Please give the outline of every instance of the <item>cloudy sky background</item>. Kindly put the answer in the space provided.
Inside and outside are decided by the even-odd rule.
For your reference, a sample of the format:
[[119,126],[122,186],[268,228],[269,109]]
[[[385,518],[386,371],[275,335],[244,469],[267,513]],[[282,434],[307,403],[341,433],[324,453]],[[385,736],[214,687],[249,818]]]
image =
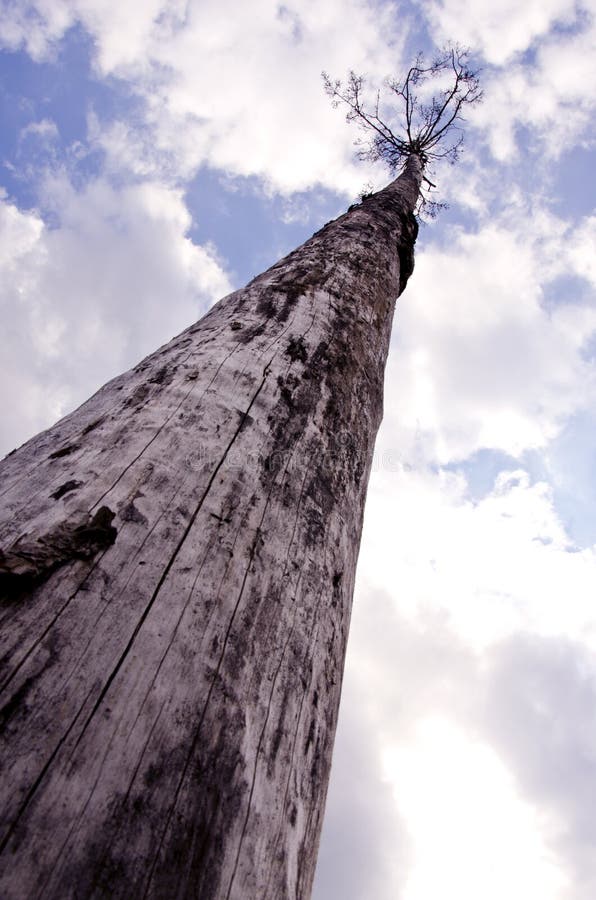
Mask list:
[[83,401],[92,391],[194,321],[212,302],[258,273],[347,207],[368,182],[383,187],[385,173],[354,161],[351,131],[322,92],[320,70],[342,77],[350,67],[377,79],[402,72],[415,54],[454,39],[473,48],[483,71],[485,102],[470,115],[466,154],[459,165],[437,173],[448,210],[420,231],[415,273],[398,306],[386,388],[386,408],[370,487],[336,751],[315,890],[315,900],[528,900],[593,900],[596,893],[596,218],[594,211],[596,36],[594,0],[419,0],[413,3],[352,0],[128,0],[0,0],[0,314],[2,323],[0,452],[8,451]]

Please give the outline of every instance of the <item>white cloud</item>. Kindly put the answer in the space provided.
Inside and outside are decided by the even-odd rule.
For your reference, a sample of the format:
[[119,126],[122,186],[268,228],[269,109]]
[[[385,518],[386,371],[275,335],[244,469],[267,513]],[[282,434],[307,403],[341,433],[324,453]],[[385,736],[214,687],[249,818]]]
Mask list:
[[545,635],[563,635],[596,645],[596,613],[593,602],[593,586],[596,581],[596,555],[593,549],[576,551],[559,521],[549,487],[543,483],[532,484],[523,471],[500,474],[491,493],[475,503],[467,497],[464,476],[442,472],[402,470],[374,473],[370,483],[359,567],[360,591],[395,590],[395,601],[401,614],[414,619],[423,613],[441,617],[470,645],[479,649],[522,629]]
[[474,125],[485,130],[493,152],[498,159],[512,159],[518,151],[517,131],[524,128],[530,144],[539,145],[542,153],[549,159],[557,158],[577,144],[578,140],[589,139],[596,101],[593,92],[587,86],[596,80],[596,21],[593,17],[586,19],[577,31],[566,34],[555,33],[538,45],[534,62],[514,61],[490,73],[486,80],[484,104],[478,109],[474,118]]
[[393,782],[396,805],[405,816],[413,837],[413,862],[402,900],[420,900],[440,896],[448,900],[476,900],[480,895],[486,900],[524,900],[532,895],[547,900],[564,900],[567,884],[564,875],[549,854],[542,838],[543,826],[537,811],[519,797],[514,780],[493,750],[487,744],[475,740],[444,717],[432,716],[419,718],[412,743],[385,750],[385,771]]
[[[281,191],[301,190],[319,181],[329,186],[354,190],[356,177],[351,159],[351,139],[340,114],[334,114],[322,90],[320,75],[322,67],[343,75],[350,66],[384,76],[395,67],[399,49],[389,41],[396,33],[396,23],[388,16],[388,7],[372,9],[359,2],[315,4],[307,0],[294,5],[292,12],[268,0],[239,8],[237,3],[192,4],[184,28],[171,34],[166,42],[158,31],[145,52],[153,67],[146,73],[143,60],[138,61],[132,77],[147,102],[146,121],[153,146],[172,169],[188,177],[202,162],[241,176],[257,174]],[[275,76],[282,68],[286,72],[283,81]],[[108,137],[103,146],[113,153]]]
[[55,122],[47,118],[41,119],[43,120],[31,122],[20,131],[19,136],[19,142],[30,136],[34,136],[43,141],[51,141],[58,137],[58,129]]
[[[562,638],[560,626],[577,600],[576,589],[585,581],[584,613],[593,608],[594,558],[564,551],[566,539],[542,488],[528,498],[528,483],[513,487],[502,481],[483,509],[451,498],[451,513],[437,516],[417,482],[409,495],[402,483],[386,504],[394,507],[392,517],[365,531],[341,714],[350,726],[342,735],[342,771],[331,775],[329,820],[335,827],[323,836],[323,844],[339,858],[354,825],[345,813],[345,772],[359,773],[358,796],[378,791],[379,776],[393,783],[394,807],[381,803],[376,813],[362,806],[361,813],[377,831],[394,835],[396,872],[384,861],[387,895],[404,900],[422,900],[439,894],[452,900],[538,896],[556,900],[591,900],[596,882],[596,864],[593,852],[594,810],[592,786],[596,769],[592,715],[596,685],[593,635],[577,620],[573,638]],[[506,628],[490,630],[487,642],[460,625],[461,595],[476,581],[477,621],[489,615],[494,601],[512,610]],[[372,753],[380,753],[384,761],[383,773],[357,763],[363,753],[358,735],[365,733]],[[421,603],[416,602],[430,582],[423,569],[439,568],[446,559],[459,578],[437,577]],[[494,584],[497,566],[503,569],[498,597],[483,596],[484,583]],[[533,541],[531,535],[551,533],[552,544]],[[426,560],[418,531],[426,528]],[[372,521],[379,522],[378,510],[371,511]],[[568,567],[556,577],[558,563]],[[390,535],[379,547],[380,534]],[[371,894],[355,891],[360,900]]]
[[372,723],[363,710],[362,685],[351,678],[345,692],[333,760],[333,774],[327,804],[324,832],[318,859],[312,900],[332,900],[339,897],[343,900],[395,900],[400,895],[411,862],[410,841],[392,796],[390,780],[382,775],[382,762]]
[[586,242],[591,234],[588,222],[573,233],[562,221],[524,205],[513,204],[504,215],[473,234],[453,229],[451,242],[442,249],[431,246],[417,255],[415,274],[398,304],[392,352],[387,373],[386,421],[391,434],[386,440],[407,456],[423,449],[425,456],[443,463],[467,457],[480,448],[491,447],[517,456],[527,448],[544,446],[574,411],[591,403],[594,395],[594,373],[581,351],[596,328],[596,308],[573,302],[548,310],[543,303],[543,288],[558,275],[583,274],[588,261]]
[[11,0],[0,0],[0,45],[12,50],[24,47],[34,60],[41,61],[51,57],[56,50],[56,42],[61,39],[66,31],[75,22],[76,14],[69,0],[38,0],[32,3],[16,3]]
[[18,277],[18,282],[15,287],[17,292],[21,293],[25,288],[23,281],[26,280],[27,267],[22,264],[33,251],[38,243],[43,229],[43,223],[36,213],[25,213],[20,211],[13,205],[7,202],[6,194],[3,190],[0,196],[0,226],[2,238],[0,242],[0,265],[5,273],[12,278]]
[[497,5],[491,0],[475,0],[472,12],[467,0],[433,0],[426,9],[439,43],[456,38],[461,43],[471,47],[486,58],[488,62],[501,66],[513,55],[524,51],[539,38],[547,34],[555,24],[570,24],[575,20],[577,12],[577,0],[527,0],[522,5],[514,0],[502,0]]
[[[591,776],[582,761],[590,746],[591,730],[582,727],[593,689],[586,674],[579,678],[586,656],[580,645],[563,654],[567,664],[577,657],[576,674],[563,677],[555,690],[561,658],[557,639],[512,639],[475,652],[438,612],[403,613],[402,598],[412,585],[396,582],[393,595],[361,589],[354,609],[340,726],[344,716],[350,727],[342,735],[342,768],[358,780],[358,795],[378,791],[379,776],[393,785],[393,807],[380,802],[377,814],[362,807],[371,827],[394,838],[393,874],[385,859],[385,895],[403,900],[421,900],[440,895],[451,900],[474,900],[479,896],[519,900],[535,895],[553,900],[588,900],[592,895],[584,889],[596,873],[593,856],[586,859],[586,815],[593,817],[586,779]],[[348,850],[353,824],[349,816],[339,817],[347,806],[341,773],[332,772],[328,817],[335,827],[323,835],[323,846],[334,850],[337,859]],[[362,733],[384,763],[381,773],[360,764]],[[371,893],[355,891],[354,896],[363,900]],[[567,772],[576,769],[579,776],[568,780]],[[551,679],[540,674],[550,666]]]
[[[107,152],[111,166],[167,179],[189,178],[204,163],[237,175],[257,175],[281,192],[303,189],[319,182],[353,193],[363,181],[363,172],[354,168],[351,135],[340,113],[334,113],[323,91],[320,74],[323,68],[343,77],[349,68],[366,71],[378,79],[398,71],[401,47],[407,36],[409,21],[390,4],[369,5],[361,0],[329,0],[323,5],[313,0],[299,0],[290,7],[268,0],[239,5],[235,0],[181,3],[158,0],[142,4],[124,4],[109,0],[77,0],[54,10],[38,0],[27,5],[29,15],[11,10],[4,32],[4,43],[14,48],[23,42],[30,53],[43,56],[43,35],[49,52],[63,28],[78,19],[95,39],[97,73],[121,78],[144,103],[143,114],[134,125],[117,120],[92,130],[98,144]],[[32,39],[29,22],[34,21],[39,36]]]
[[592,710],[596,701],[596,668],[592,649],[580,643],[556,639],[539,639],[532,635],[519,635],[493,649],[486,671],[483,726],[488,739],[510,767],[525,795],[551,816],[551,845],[566,862],[571,876],[571,885],[564,895],[575,900],[591,900],[596,889],[596,866],[593,845],[596,822],[593,787],[596,777],[596,729]]
[[1,315],[9,335],[4,347],[2,390],[6,406],[15,395],[22,398],[13,421],[3,423],[0,435],[4,452],[62,415],[104,383],[197,318],[211,302],[230,290],[229,282],[212,248],[195,246],[186,235],[191,222],[180,193],[152,183],[116,188],[99,177],[78,193],[64,176],[54,176],[44,182],[45,209],[53,214],[53,227],[46,226],[38,213],[24,213],[5,199],[0,206]]
[[502,0],[497,4],[489,0],[475,0],[472,16],[465,0],[434,0],[425,7],[434,38],[439,43],[456,38],[489,64],[482,72],[485,101],[471,116],[472,123],[487,136],[492,152],[499,161],[519,158],[521,131],[525,132],[524,141],[540,145],[540,153],[550,158],[557,157],[574,146],[579,139],[588,137],[594,114],[595,98],[589,87],[596,80],[596,23],[592,0],[530,0],[521,4],[511,0]]
[[569,259],[572,269],[580,276],[587,280],[596,288],[596,214],[585,219],[578,228],[568,246]]

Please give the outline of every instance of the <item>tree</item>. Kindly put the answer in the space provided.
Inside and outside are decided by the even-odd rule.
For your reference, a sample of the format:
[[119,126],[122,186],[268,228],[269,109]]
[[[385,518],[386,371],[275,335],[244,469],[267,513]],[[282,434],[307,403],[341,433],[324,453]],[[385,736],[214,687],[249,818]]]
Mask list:
[[[459,55],[451,55],[456,84],[443,100],[417,106],[411,91],[441,70],[416,63],[396,95],[405,102],[406,132],[400,140],[359,102],[362,82],[354,76],[344,97],[337,82],[329,88],[349,105],[351,114],[372,129],[371,152],[404,169],[391,184],[327,225],[294,252],[212,308],[203,319],[104,388],[74,412],[9,455],[2,464],[0,585],[2,592],[1,706],[2,751],[1,897],[306,898],[310,893],[331,760],[366,488],[382,409],[383,377],[395,301],[412,273],[418,199],[426,162],[459,119],[470,77]],[[427,124],[414,129],[415,110]]]

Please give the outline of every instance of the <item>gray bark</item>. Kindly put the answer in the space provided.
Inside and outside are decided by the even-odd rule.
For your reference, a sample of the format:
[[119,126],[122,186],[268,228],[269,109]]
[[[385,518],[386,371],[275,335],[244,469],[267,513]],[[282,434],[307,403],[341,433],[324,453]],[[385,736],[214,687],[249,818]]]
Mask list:
[[383,379],[395,300],[412,270],[421,164],[413,156],[401,178],[316,233],[309,241],[237,292],[223,299],[201,320],[130,371],[110,382],[76,411],[8,456],[1,465],[0,565],[1,607],[0,728],[2,737],[0,895],[5,900],[102,897],[197,898],[306,898],[310,895],[332,754],[366,488],[382,409]]

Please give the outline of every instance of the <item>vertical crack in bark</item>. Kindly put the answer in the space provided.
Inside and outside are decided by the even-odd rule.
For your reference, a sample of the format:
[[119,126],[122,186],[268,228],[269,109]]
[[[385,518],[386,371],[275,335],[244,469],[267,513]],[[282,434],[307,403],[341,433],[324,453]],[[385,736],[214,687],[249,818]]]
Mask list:
[[30,788],[18,812],[13,820],[8,826],[6,835],[0,842],[0,855],[4,852],[22,817],[28,807],[61,748],[65,744],[74,728],[79,717],[93,692],[94,688],[93,686],[86,695],[73,720],[64,734],[59,741],[37,777]]
[[148,896],[155,871],[170,824],[173,815],[193,756],[197,745],[206,713],[221,666],[229,638],[231,628],[241,601],[248,576],[254,557],[260,533],[258,527],[251,550],[238,597],[236,601],[224,640],[223,646],[213,678],[210,684],[205,703],[182,771],[159,843],[149,874],[146,888],[143,894],[143,899]]
[[[126,466],[111,485],[99,498],[90,509],[93,510],[113,490],[126,474],[139,460],[159,436],[165,428],[196,388],[196,384],[192,383],[191,387],[178,404],[166,418],[159,427],[153,436],[130,462]],[[221,369],[238,348],[238,345],[230,351],[220,363],[215,372],[210,382],[204,389],[198,399],[199,407],[203,398],[216,379]]]
[[[292,624],[286,639],[273,677],[267,705],[265,718],[259,736],[255,753],[255,757],[245,817],[242,828],[232,873],[225,899],[229,900],[236,875],[243,843],[252,808],[252,802],[263,741],[267,728],[274,694],[277,686],[277,682],[286,653],[288,647],[294,631],[297,610],[295,606]],[[301,576],[299,574],[298,585]]]
[[118,673],[127,657],[142,626],[146,620],[171,570],[174,563],[192,528],[214,481],[248,417],[251,409],[265,384],[270,370],[271,360],[264,369],[262,380],[254,394],[223,454],[216,466],[200,499],[169,560],[161,575],[152,595],[116,665],[113,669],[104,685],[96,702],[77,740],[75,747],[80,743],[86,729],[98,710]]
[[[260,733],[256,751],[246,813],[236,855],[234,866],[227,893],[228,900],[230,896],[237,871],[244,839],[252,809],[252,802],[261,750],[271,711],[273,698],[281,668],[291,639],[294,633],[298,609],[295,604],[291,628],[285,641],[280,656],[273,678],[264,722]],[[300,572],[294,591],[294,602],[297,595],[303,572]]]
[[[161,576],[148,604],[143,613],[116,665],[104,685],[78,736],[72,751],[74,753],[88,727],[101,705],[115,678],[120,670],[168,575],[176,558],[182,547],[190,531],[216,477],[240,432],[270,373],[271,360],[265,367],[260,385],[254,393],[244,414],[222,457],[215,468],[196,508]],[[7,834],[0,844],[0,854],[4,851],[22,816],[37,791],[56,756],[70,735],[89,698],[93,691],[92,687],[66,732],[57,744],[29,791],[24,801],[9,828]]]
[[[260,734],[257,746],[245,818],[239,842],[233,870],[226,897],[229,899],[238,867],[243,841],[250,816],[259,759],[262,744],[270,715],[272,700],[285,654],[294,630],[297,610],[295,605],[291,628],[283,647],[281,655],[274,675],[264,722]],[[290,551],[293,544],[300,513],[311,457],[304,468],[306,469],[297,503],[295,519],[285,558],[284,567],[281,577],[282,582],[288,570],[288,563]],[[296,596],[302,575],[300,572],[295,589]],[[289,465],[291,456],[284,469],[284,479]]]
[[[294,630],[297,607],[295,607],[291,631],[283,647],[282,653],[274,677],[265,719],[258,742],[246,814],[239,842],[232,874],[225,900],[229,900],[238,868],[244,838],[250,818],[256,776],[262,743],[268,722],[274,691],[281,666],[292,634]],[[302,692],[292,745],[288,777],[281,810],[282,820],[286,806],[293,761],[304,701],[310,685],[310,680]],[[319,627],[317,614],[321,598],[321,592],[313,609],[313,626],[304,659],[310,655],[311,663],[314,658],[314,649]],[[294,537],[299,516],[297,511],[291,538],[286,555],[286,567]],[[305,485],[308,474],[307,466],[300,493],[299,506],[301,505]],[[295,592],[296,597],[302,574],[301,572],[296,585]],[[281,830],[281,826],[274,845],[276,850]],[[269,879],[263,897],[266,898],[269,885]],[[325,570],[326,551],[321,569]],[[325,531],[323,542],[327,539]]]
[[[239,593],[230,617],[215,671],[208,690],[207,695],[179,781],[166,820],[150,872],[143,898],[148,896],[156,867],[160,858],[162,847],[170,825],[192,758],[193,758],[216,681],[219,675],[227,647],[232,628],[240,605],[261,534],[261,529],[270,501],[276,478],[274,478],[268,493],[252,544]],[[284,469],[284,476],[287,470],[288,461]],[[266,369],[271,365],[271,360]]]
[[[36,650],[80,591],[82,587],[108,551],[106,550],[95,560],[93,565],[82,580],[74,593],[70,595],[41,635],[28,650],[0,687],[0,695],[6,689],[23,666]],[[92,635],[72,666],[66,678],[62,683],[61,688],[63,693],[81,662],[86,656],[88,651],[96,636],[95,629],[101,620],[106,610],[114,600],[110,598],[102,607],[95,620],[94,624],[90,630]],[[181,489],[177,488],[150,529],[145,535],[141,543],[130,560],[131,565],[141,552],[145,544],[161,520],[163,516]],[[118,596],[121,597],[134,573],[131,571]]]
[[[294,760],[298,738],[298,734],[300,727],[305,700],[309,690],[312,679],[311,674],[311,680],[304,688],[301,694],[294,732],[291,747],[290,759],[287,767],[288,773],[285,786],[283,801],[280,807],[280,823],[273,846],[273,850],[271,854],[272,863],[269,870],[269,875],[263,896],[263,900],[269,897],[269,888],[273,871],[273,860],[275,860],[282,832],[284,818],[287,805],[291,779],[294,767]],[[313,648],[313,651],[310,656],[311,665],[314,658],[314,648],[316,645],[320,623],[316,622],[310,635],[309,647]],[[309,656],[308,649],[305,655],[305,659]]]
[[[139,706],[134,720],[130,728],[127,743],[134,730],[167,656],[177,635],[180,624],[191,600],[196,584],[212,546],[212,540],[210,540],[201,564],[197,572],[190,590],[176,623],[175,628],[142,700]],[[148,736],[139,755],[138,760],[119,808],[123,810],[126,806],[146,752],[155,729],[161,717],[165,704],[165,700],[152,724]],[[119,826],[112,836],[108,844],[104,849],[101,862],[96,869],[101,870],[103,860],[108,856],[113,845],[117,842],[122,826]],[[103,767],[103,761],[99,774],[85,805],[86,809],[99,780]],[[121,720],[114,724],[114,732],[119,725]],[[111,738],[106,751],[106,757],[111,745]],[[77,818],[77,824],[81,819],[85,810]],[[65,842],[62,849],[66,846]]]
[[[312,609],[312,628],[307,643],[302,668],[303,672],[306,667],[306,660],[310,659],[309,669],[310,673],[310,678],[301,695],[297,719],[291,746],[290,759],[288,765],[288,775],[286,781],[282,803],[280,807],[280,822],[275,839],[271,856],[272,861],[276,858],[277,850],[281,838],[284,818],[287,805],[291,778],[294,766],[294,761],[299,731],[305,699],[312,682],[312,663],[314,659],[320,625],[320,617],[319,613],[321,601],[323,594],[322,589],[318,595],[317,600]],[[269,871],[269,876],[263,896],[263,900],[266,900],[273,871],[273,862]],[[326,540],[326,531],[323,539]],[[325,571],[325,565],[321,569]]]

